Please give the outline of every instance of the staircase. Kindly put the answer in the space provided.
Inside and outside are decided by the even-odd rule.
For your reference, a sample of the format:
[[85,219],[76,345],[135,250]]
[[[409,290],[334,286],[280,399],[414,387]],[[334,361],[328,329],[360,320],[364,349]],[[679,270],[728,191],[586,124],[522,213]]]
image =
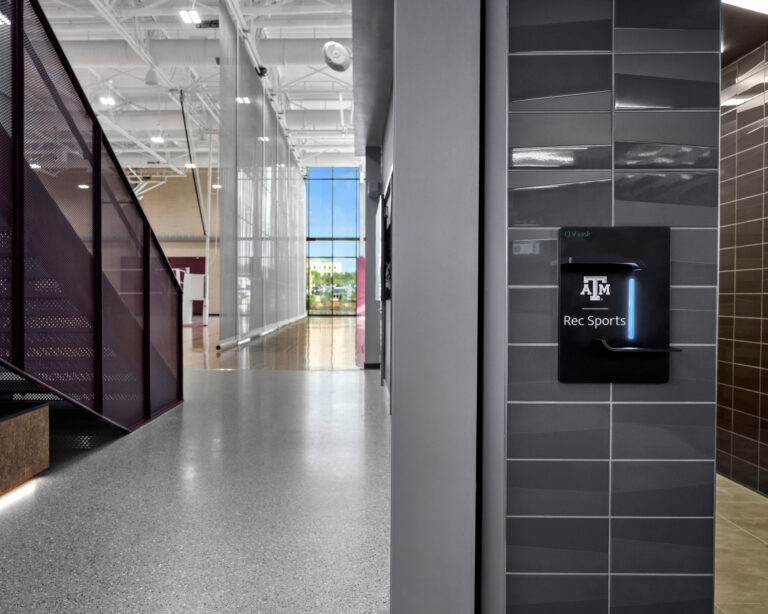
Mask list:
[[0,176],[10,188],[0,191],[0,401],[51,400],[53,425],[81,422],[83,411],[124,431],[131,431],[179,403],[182,399],[181,290],[157,240],[77,80],[36,0],[0,0]]

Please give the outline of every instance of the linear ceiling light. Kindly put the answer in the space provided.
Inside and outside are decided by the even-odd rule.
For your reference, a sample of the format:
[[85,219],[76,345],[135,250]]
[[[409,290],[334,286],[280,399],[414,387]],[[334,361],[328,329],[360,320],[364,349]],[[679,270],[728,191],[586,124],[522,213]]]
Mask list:
[[90,188],[91,187],[87,184],[78,184],[78,186],[77,187],[82,190],[86,190]]
[[29,165],[31,169],[32,169],[36,170],[41,168],[41,165],[36,163],[30,163]]
[[164,143],[164,139],[163,137],[159,135],[155,135],[150,138],[151,142],[153,143],[160,144]]
[[257,140],[263,142],[269,142],[270,140],[271,139],[267,136],[261,136],[257,137]]
[[105,95],[107,96],[102,96],[98,99],[102,105],[109,106],[115,106],[116,102],[114,98],[110,95]]
[[199,14],[196,10],[192,9],[193,10],[182,10],[178,12],[182,20],[186,24],[201,24],[201,18]]
[[190,169],[195,169],[196,167],[196,165],[192,163],[188,162],[186,163],[185,164],[185,168]]
[[218,190],[222,189],[222,185],[220,184],[213,184],[211,187],[216,190]]
[[722,0],[724,4],[726,4],[753,11],[765,14],[768,14],[768,0]]

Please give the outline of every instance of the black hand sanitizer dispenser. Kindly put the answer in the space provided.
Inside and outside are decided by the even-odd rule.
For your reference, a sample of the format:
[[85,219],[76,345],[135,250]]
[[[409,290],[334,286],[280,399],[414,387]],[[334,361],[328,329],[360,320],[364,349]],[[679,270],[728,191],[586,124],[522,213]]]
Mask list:
[[669,380],[669,353],[680,350],[669,347],[670,295],[670,229],[665,227],[590,227],[586,228],[562,228],[559,233],[559,381],[571,383],[663,383]]

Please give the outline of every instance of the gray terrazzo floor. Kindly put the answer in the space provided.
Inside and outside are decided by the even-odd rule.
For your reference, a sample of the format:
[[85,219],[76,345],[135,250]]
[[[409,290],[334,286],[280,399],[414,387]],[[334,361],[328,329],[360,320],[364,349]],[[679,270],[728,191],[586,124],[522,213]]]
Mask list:
[[39,478],[34,493],[0,509],[0,613],[25,613],[277,613],[359,614],[388,610],[389,584],[389,526],[390,434],[388,413],[376,372],[226,371],[185,371],[185,404],[135,432]]

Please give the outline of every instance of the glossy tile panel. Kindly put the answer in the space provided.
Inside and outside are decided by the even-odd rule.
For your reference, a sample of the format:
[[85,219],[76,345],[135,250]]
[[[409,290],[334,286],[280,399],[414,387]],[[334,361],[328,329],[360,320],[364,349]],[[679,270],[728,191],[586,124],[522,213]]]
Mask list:
[[610,408],[608,404],[510,404],[507,409],[507,458],[552,459],[603,459],[609,457],[610,423]]
[[611,54],[598,55],[594,54],[581,55],[569,54],[562,55],[513,55],[509,57],[509,111],[544,110],[556,111],[579,110],[609,110],[611,106]]
[[506,581],[506,614],[593,614],[606,611],[608,606],[608,576],[586,576],[574,575],[562,576],[540,575],[508,575]]
[[550,402],[591,401],[602,402],[610,400],[609,384],[574,384],[560,383],[557,378],[557,347],[510,347],[508,357],[508,400],[513,401],[545,401]]
[[613,421],[612,442],[614,459],[650,459],[668,460],[673,459],[700,460],[708,460],[714,457],[715,403],[703,404],[627,404],[615,405],[613,411]]
[[508,116],[509,148],[553,147],[566,147],[611,146],[611,113],[581,113],[577,112],[559,113],[548,113],[513,113]]
[[717,112],[617,112],[615,116],[615,168],[632,169],[647,169],[680,168],[701,169],[706,168],[717,169],[718,161],[718,134],[719,118]]
[[649,461],[641,462],[623,461],[612,463],[612,496],[611,507],[613,516],[688,517],[709,517],[714,515],[714,462],[697,462]]
[[534,51],[610,51],[612,44],[612,0],[582,0],[577,4],[567,0],[551,0],[544,2],[537,0],[519,0],[510,4],[510,12],[509,49],[510,53]]
[[719,54],[631,54],[615,56],[615,87],[616,105],[618,109],[702,109],[719,108],[720,102],[719,75]]
[[507,514],[511,516],[607,516],[609,507],[609,463],[588,461],[571,462],[565,461],[535,461],[507,461]]
[[720,44],[720,13],[718,5],[697,0],[616,0],[615,5],[615,50],[620,51],[718,51]]
[[616,172],[614,180],[615,192],[615,223],[619,225],[641,225],[653,219],[653,224],[683,227],[711,227],[717,224],[718,216],[718,176],[716,172]]
[[611,580],[611,593],[613,597],[610,612],[612,614],[700,614],[713,612],[713,579],[710,575],[705,577],[647,576],[613,576]]
[[714,546],[714,519],[624,519],[618,518],[612,520],[611,554],[612,560],[611,571],[615,573],[650,573],[693,574],[712,573],[714,562],[713,550]]
[[509,173],[508,188],[508,221],[511,226],[533,226],[556,227],[563,225],[611,225],[611,171],[513,171]]
[[608,519],[580,518],[507,518],[507,532],[508,538],[506,552],[507,572],[580,573],[608,573]]

